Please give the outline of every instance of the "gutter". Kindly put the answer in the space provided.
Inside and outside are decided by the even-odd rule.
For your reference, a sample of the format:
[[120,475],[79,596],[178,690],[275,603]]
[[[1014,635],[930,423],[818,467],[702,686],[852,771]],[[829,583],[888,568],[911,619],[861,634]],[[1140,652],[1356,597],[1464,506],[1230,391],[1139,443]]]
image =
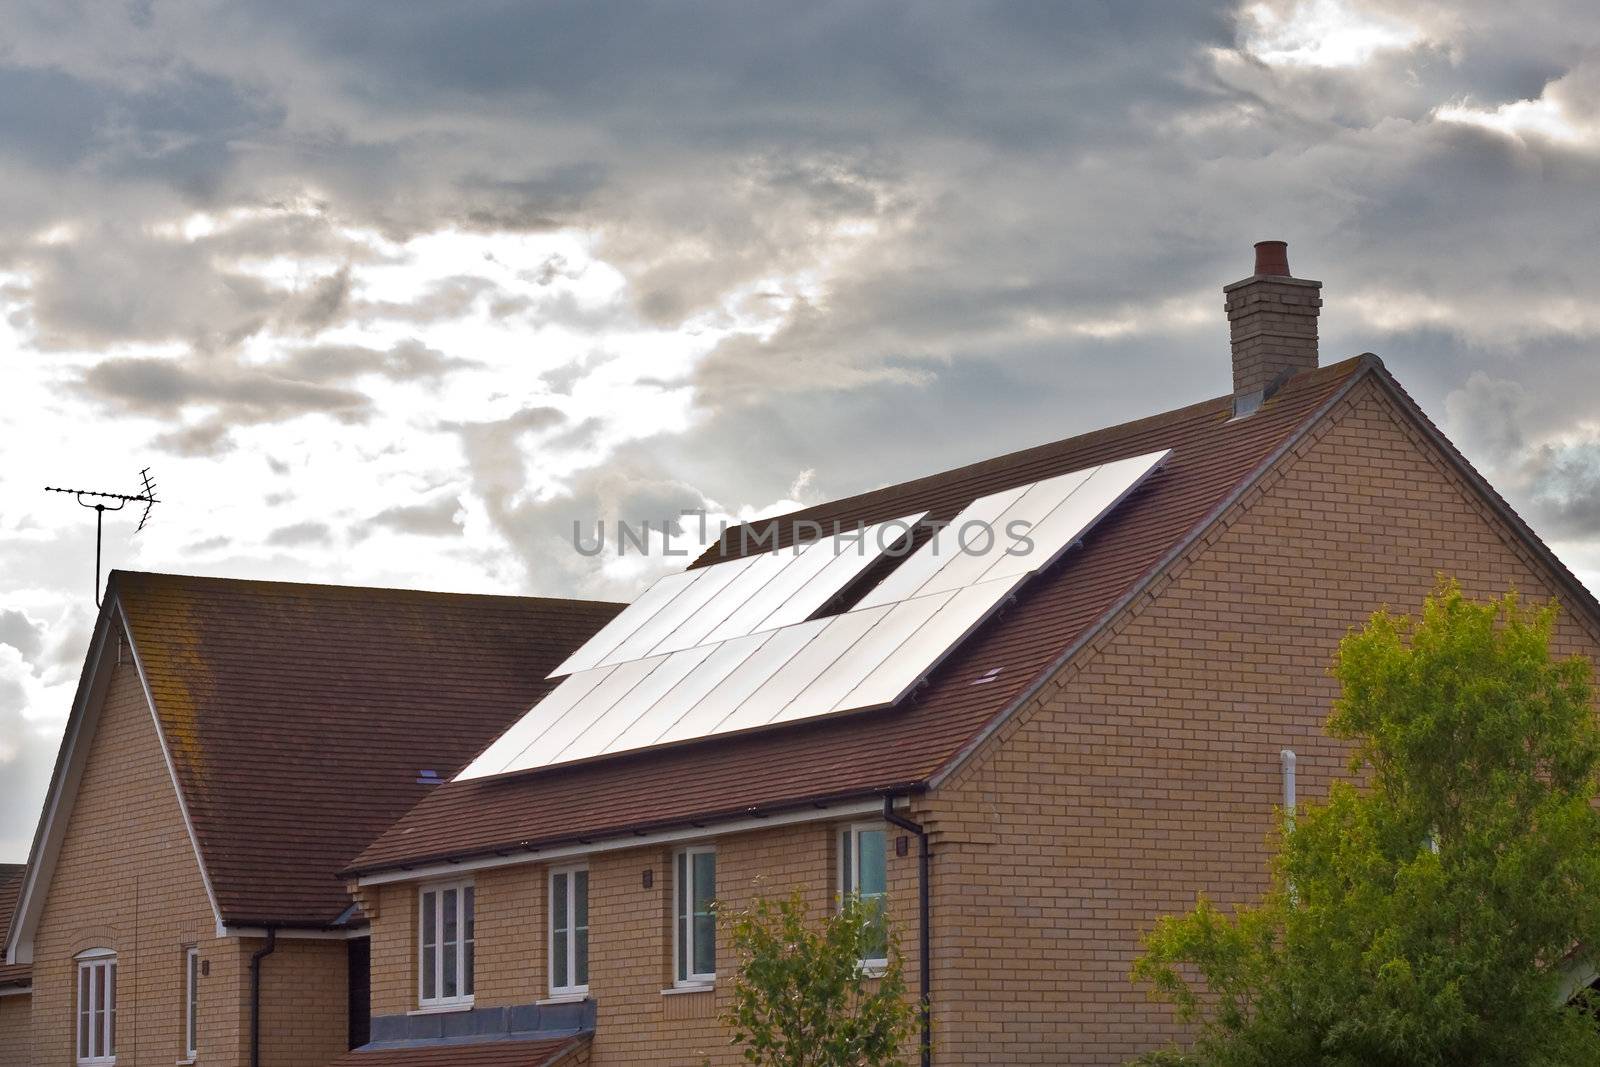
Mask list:
[[249,1059],[250,1067],[260,1067],[260,997],[262,960],[276,950],[277,932],[276,927],[269,927],[266,932],[266,942],[262,947],[253,952],[250,958],[250,1046]]
[[922,825],[896,813],[893,808],[894,798],[892,794],[884,796],[883,815],[885,821],[917,835],[919,840],[918,872],[919,882],[919,969],[920,1067],[931,1067],[931,996],[930,861],[930,836]]

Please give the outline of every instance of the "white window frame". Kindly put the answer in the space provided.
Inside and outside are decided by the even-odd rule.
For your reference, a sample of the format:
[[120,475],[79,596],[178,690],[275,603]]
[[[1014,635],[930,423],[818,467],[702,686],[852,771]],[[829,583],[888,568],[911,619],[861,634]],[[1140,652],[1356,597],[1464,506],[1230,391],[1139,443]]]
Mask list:
[[199,948],[191,946],[185,951],[185,987],[186,991],[184,1024],[185,1028],[185,1059],[191,1061],[195,1060],[198,1055]]
[[[456,881],[427,883],[418,887],[417,940],[417,993],[419,1007],[424,1010],[450,1010],[472,1007],[475,993],[475,886],[471,879]],[[457,993],[452,996],[444,996],[444,905],[445,893],[455,890]],[[426,996],[426,909],[434,909],[434,926],[433,997]],[[467,909],[469,894],[473,900],[473,916],[469,919]],[[468,946],[472,947],[473,966],[468,966]],[[435,897],[431,906],[429,896]]]
[[[673,888],[673,969],[675,988],[698,987],[714,984],[716,977],[715,969],[709,972],[695,972],[693,969],[697,946],[695,941],[693,903],[695,897],[694,872],[694,858],[699,855],[716,856],[716,846],[707,844],[687,847],[677,850],[674,857]],[[713,962],[715,958],[715,924],[713,924],[712,943]],[[715,885],[711,896],[715,900]]]
[[[117,1003],[117,954],[110,949],[91,949],[76,955],[77,965],[74,972],[74,1033],[75,1062],[82,1067],[116,1064],[115,1046]],[[94,1025],[97,1011],[100,1015],[99,1026]],[[86,986],[84,978],[85,971],[90,976]],[[87,1001],[83,998],[87,987]],[[101,1003],[109,999],[109,1005]]]
[[[556,884],[559,879],[566,879],[567,910],[562,917],[567,935],[566,956],[565,963],[569,979],[577,979],[577,897],[576,890],[578,873],[588,874],[587,864],[576,864],[550,869],[547,885],[547,970],[549,990],[552,997],[578,996],[587,994],[589,988],[586,973],[582,982],[572,981],[565,985],[556,984],[556,934],[557,930],[556,899]],[[590,928],[587,921],[582,928],[586,936]],[[588,883],[585,877],[585,898]],[[587,916],[587,899],[585,910]]]
[[[862,822],[849,825],[841,829],[839,840],[839,890],[841,902],[846,896],[854,895],[860,898],[861,853],[860,844],[861,834],[868,832],[878,832],[883,834],[885,853],[885,883],[881,896],[886,921],[889,895],[888,882],[888,858],[889,836],[887,824],[880,822]],[[886,969],[888,963],[887,956],[861,959],[861,964],[870,971]]]

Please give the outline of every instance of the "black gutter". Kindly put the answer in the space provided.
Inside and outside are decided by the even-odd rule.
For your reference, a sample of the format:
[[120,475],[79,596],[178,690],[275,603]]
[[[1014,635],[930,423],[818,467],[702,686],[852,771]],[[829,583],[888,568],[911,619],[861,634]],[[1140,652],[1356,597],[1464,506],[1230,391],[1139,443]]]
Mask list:
[[920,1043],[920,1062],[923,1067],[931,1067],[931,1010],[930,851],[929,834],[921,825],[893,811],[894,796],[885,795],[883,817],[887,822],[917,835],[919,839],[919,959],[920,981],[919,1009],[921,1034]]
[[268,927],[264,946],[251,954],[250,962],[250,1067],[260,1067],[260,985],[261,963],[264,958],[274,952],[276,947],[277,931],[276,927]]

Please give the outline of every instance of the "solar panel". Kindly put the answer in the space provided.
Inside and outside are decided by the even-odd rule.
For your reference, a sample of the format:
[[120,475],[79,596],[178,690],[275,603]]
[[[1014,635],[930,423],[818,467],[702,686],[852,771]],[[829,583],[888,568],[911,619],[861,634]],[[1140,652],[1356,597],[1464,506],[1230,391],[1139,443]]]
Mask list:
[[975,500],[847,613],[811,618],[925,516],[895,520],[793,549],[756,554],[662,578],[561,666],[574,672],[458,776],[468,779],[897,703],[916,687],[1035,571],[1053,562],[1141,483],[1168,453],[1132,457],[1010,489]]
[[867,709],[896,703],[925,678],[1001,604],[1022,581],[1019,575],[979,583],[947,594],[935,594],[943,599],[937,611],[905,639],[830,710]]
[[549,723],[577,703],[610,674],[613,668],[577,672],[567,677],[516,723],[492,743],[466,768],[456,776],[458,781],[500,773],[513,768],[513,760],[524,752],[532,741],[548,727]]
[[551,678],[592,668],[619,644],[630,636],[675,597],[702,577],[709,569],[695,569],[668,575],[656,581],[634,601],[580,647],[551,673]]
[[594,667],[610,665],[744,635],[807,619],[900,540],[926,516],[924,512],[819,539],[809,544],[751,555],[663,577],[556,669],[550,677]]

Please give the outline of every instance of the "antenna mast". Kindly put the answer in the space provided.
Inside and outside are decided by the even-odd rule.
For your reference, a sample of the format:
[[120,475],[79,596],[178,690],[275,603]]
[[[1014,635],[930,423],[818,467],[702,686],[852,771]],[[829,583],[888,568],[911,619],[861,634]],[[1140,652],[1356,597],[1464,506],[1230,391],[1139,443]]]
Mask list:
[[[130,494],[46,486],[45,491],[73,495],[81,506],[94,509],[96,514],[96,547],[94,597],[97,607],[101,606],[101,568],[103,517],[106,511],[120,511],[130,502],[142,502],[145,506],[135,533],[142,531],[148,521],[153,505],[160,502],[155,495],[156,489],[147,467],[140,472],[143,485],[141,492]],[[114,505],[102,502],[106,500],[117,501]],[[99,501],[85,498],[100,498]]]

